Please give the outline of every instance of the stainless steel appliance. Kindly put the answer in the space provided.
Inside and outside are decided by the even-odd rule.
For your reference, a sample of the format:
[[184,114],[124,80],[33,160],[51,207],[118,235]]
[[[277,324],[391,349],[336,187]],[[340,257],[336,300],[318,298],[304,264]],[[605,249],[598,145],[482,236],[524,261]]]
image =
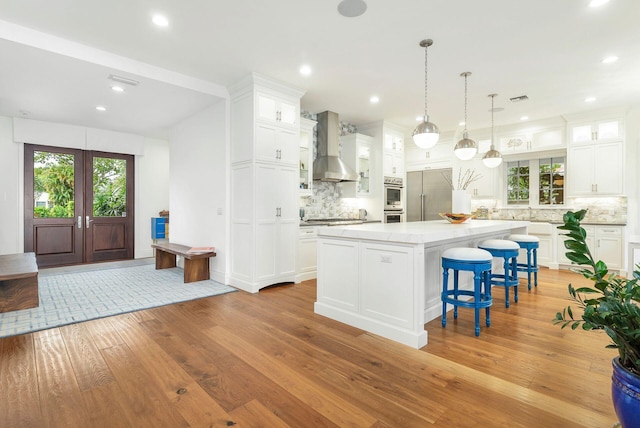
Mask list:
[[405,221],[404,218],[404,212],[402,211],[385,211],[384,214],[384,223],[400,223]]
[[389,211],[391,210],[396,211],[404,209],[403,204],[403,179],[396,177],[384,177],[384,211]]
[[317,114],[317,157],[313,164],[313,179],[317,180],[333,182],[354,181],[359,181],[360,177],[356,172],[339,158],[339,142],[340,128],[338,114],[330,111],[326,111]]
[[410,172],[407,173],[406,203],[407,211],[407,222],[417,221],[438,220],[440,212],[451,212],[452,206],[452,190],[450,185],[445,176],[451,177],[452,169],[438,169],[436,170],[430,170]]

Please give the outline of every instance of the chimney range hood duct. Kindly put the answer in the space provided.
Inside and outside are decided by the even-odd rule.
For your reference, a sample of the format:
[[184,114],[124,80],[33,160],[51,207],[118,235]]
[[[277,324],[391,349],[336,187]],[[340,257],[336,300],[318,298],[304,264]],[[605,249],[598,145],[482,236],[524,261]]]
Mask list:
[[339,121],[338,114],[330,111],[325,111],[317,115],[317,157],[313,164],[313,180],[327,181],[332,182],[359,181],[359,175],[339,158]]

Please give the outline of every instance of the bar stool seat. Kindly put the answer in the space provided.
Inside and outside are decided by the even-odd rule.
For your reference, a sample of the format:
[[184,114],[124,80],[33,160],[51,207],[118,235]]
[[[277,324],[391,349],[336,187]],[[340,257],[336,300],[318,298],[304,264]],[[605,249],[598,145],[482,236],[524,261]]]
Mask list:
[[[490,279],[490,273],[492,265],[492,255],[487,251],[475,248],[452,248],[442,252],[443,282],[443,289],[441,294],[442,306],[442,328],[446,327],[446,320],[447,304],[454,305],[454,319],[457,319],[458,307],[474,308],[475,313],[475,335],[480,336],[480,309],[485,308],[486,327],[490,326],[490,307],[492,303]],[[474,273],[474,283],[473,290],[460,290],[458,277],[459,271],[468,271]],[[449,269],[453,269],[453,289],[449,289]],[[473,297],[473,300],[466,300],[465,297]]]
[[526,249],[527,253],[527,263],[517,263],[517,270],[521,272],[527,272],[527,280],[528,290],[531,290],[531,275],[533,272],[534,278],[534,286],[537,287],[538,283],[538,273],[539,269],[537,261],[537,250],[539,246],[540,239],[535,236],[523,234],[512,234],[506,239],[516,242],[521,249]]
[[490,281],[491,285],[502,286],[505,288],[505,307],[509,309],[510,303],[509,292],[509,288],[513,286],[514,292],[514,301],[518,303],[518,285],[519,281],[517,275],[517,258],[520,247],[516,242],[510,240],[498,239],[489,239],[478,244],[478,248],[483,249],[491,253],[493,257],[499,258],[503,258],[504,274],[499,274],[491,273],[491,277]]

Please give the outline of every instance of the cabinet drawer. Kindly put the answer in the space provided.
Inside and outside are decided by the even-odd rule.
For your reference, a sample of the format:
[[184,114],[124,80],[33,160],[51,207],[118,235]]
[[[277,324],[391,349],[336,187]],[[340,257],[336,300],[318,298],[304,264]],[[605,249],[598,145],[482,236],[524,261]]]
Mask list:
[[596,232],[599,237],[604,236],[602,235],[613,236],[621,236],[622,234],[622,229],[619,227],[605,227],[600,226],[596,227]]
[[317,236],[317,228],[315,227],[308,227],[304,226],[306,227],[300,227],[299,232],[299,238],[303,239],[308,238],[316,238]]

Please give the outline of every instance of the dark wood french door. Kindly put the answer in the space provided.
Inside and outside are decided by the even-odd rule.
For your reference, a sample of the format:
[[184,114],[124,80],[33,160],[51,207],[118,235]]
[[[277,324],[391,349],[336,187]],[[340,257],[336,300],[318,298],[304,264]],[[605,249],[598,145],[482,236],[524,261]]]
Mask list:
[[134,255],[134,156],[128,155],[31,145],[24,144],[24,182],[25,188],[24,211],[24,252],[35,252],[39,267],[56,266],[114,260],[132,259]]

